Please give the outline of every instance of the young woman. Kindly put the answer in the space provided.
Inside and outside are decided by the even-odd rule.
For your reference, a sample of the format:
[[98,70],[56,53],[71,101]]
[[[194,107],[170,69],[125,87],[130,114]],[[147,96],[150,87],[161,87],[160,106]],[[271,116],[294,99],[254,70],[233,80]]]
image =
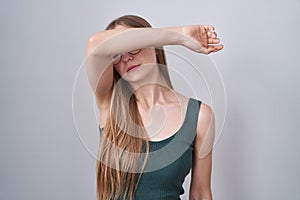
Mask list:
[[87,69],[89,81],[95,95],[100,114],[99,130],[101,135],[97,168],[97,196],[98,200],[119,199],[155,200],[178,199],[184,192],[182,185],[191,168],[190,199],[207,200],[212,199],[211,186],[212,149],[214,136],[214,113],[208,105],[196,99],[187,97],[175,91],[172,86],[169,75],[163,45],[181,45],[193,51],[206,54],[219,51],[223,48],[212,26],[196,25],[161,28],[152,28],[146,20],[138,16],[126,15],[111,22],[103,32],[98,32],[89,38],[87,50]]

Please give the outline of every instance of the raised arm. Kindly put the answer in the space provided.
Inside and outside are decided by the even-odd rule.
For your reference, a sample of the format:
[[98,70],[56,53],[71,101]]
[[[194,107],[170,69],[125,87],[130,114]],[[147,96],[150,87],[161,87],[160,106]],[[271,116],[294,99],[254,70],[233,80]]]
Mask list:
[[176,27],[164,28],[130,28],[116,29],[99,32],[90,37],[87,48],[87,68],[88,76],[91,87],[100,100],[104,100],[109,98],[112,90],[113,72],[113,67],[111,63],[111,57],[116,54],[130,51],[131,50],[148,47],[161,47],[165,45],[182,45],[194,51],[207,54],[222,49],[223,45],[215,45],[219,43],[214,32],[213,27],[209,26],[195,25]]

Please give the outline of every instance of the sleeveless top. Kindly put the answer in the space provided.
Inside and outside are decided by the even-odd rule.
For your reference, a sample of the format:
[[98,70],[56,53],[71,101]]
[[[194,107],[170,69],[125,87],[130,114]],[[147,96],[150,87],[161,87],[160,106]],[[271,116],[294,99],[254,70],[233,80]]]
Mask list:
[[[137,200],[180,200],[180,195],[185,194],[182,185],[192,166],[194,146],[196,135],[198,116],[201,101],[197,100],[193,98],[189,98],[186,112],[183,124],[179,129],[179,130],[169,137],[160,141],[149,141],[150,149],[148,160],[138,185],[134,199]],[[99,125],[100,135],[103,130]]]

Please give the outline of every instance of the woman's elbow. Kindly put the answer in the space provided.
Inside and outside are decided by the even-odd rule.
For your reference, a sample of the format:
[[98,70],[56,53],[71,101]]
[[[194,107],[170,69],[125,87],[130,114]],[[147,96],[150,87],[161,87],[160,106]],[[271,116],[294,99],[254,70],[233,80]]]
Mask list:
[[212,200],[212,195],[211,191],[203,192],[191,191],[189,197],[190,200]]

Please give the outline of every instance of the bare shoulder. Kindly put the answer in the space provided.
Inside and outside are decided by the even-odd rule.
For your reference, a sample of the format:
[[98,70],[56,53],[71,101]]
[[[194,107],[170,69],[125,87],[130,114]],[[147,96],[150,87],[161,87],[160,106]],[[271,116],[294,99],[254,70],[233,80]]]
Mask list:
[[199,108],[198,120],[198,124],[197,129],[200,128],[201,125],[202,127],[207,125],[211,122],[214,117],[214,112],[213,110],[208,104],[201,102],[201,104]]
[[215,117],[213,109],[208,105],[207,104],[202,102],[199,111],[197,124],[196,143],[196,148],[199,156],[202,157],[206,156],[212,149],[214,141],[215,133]]

